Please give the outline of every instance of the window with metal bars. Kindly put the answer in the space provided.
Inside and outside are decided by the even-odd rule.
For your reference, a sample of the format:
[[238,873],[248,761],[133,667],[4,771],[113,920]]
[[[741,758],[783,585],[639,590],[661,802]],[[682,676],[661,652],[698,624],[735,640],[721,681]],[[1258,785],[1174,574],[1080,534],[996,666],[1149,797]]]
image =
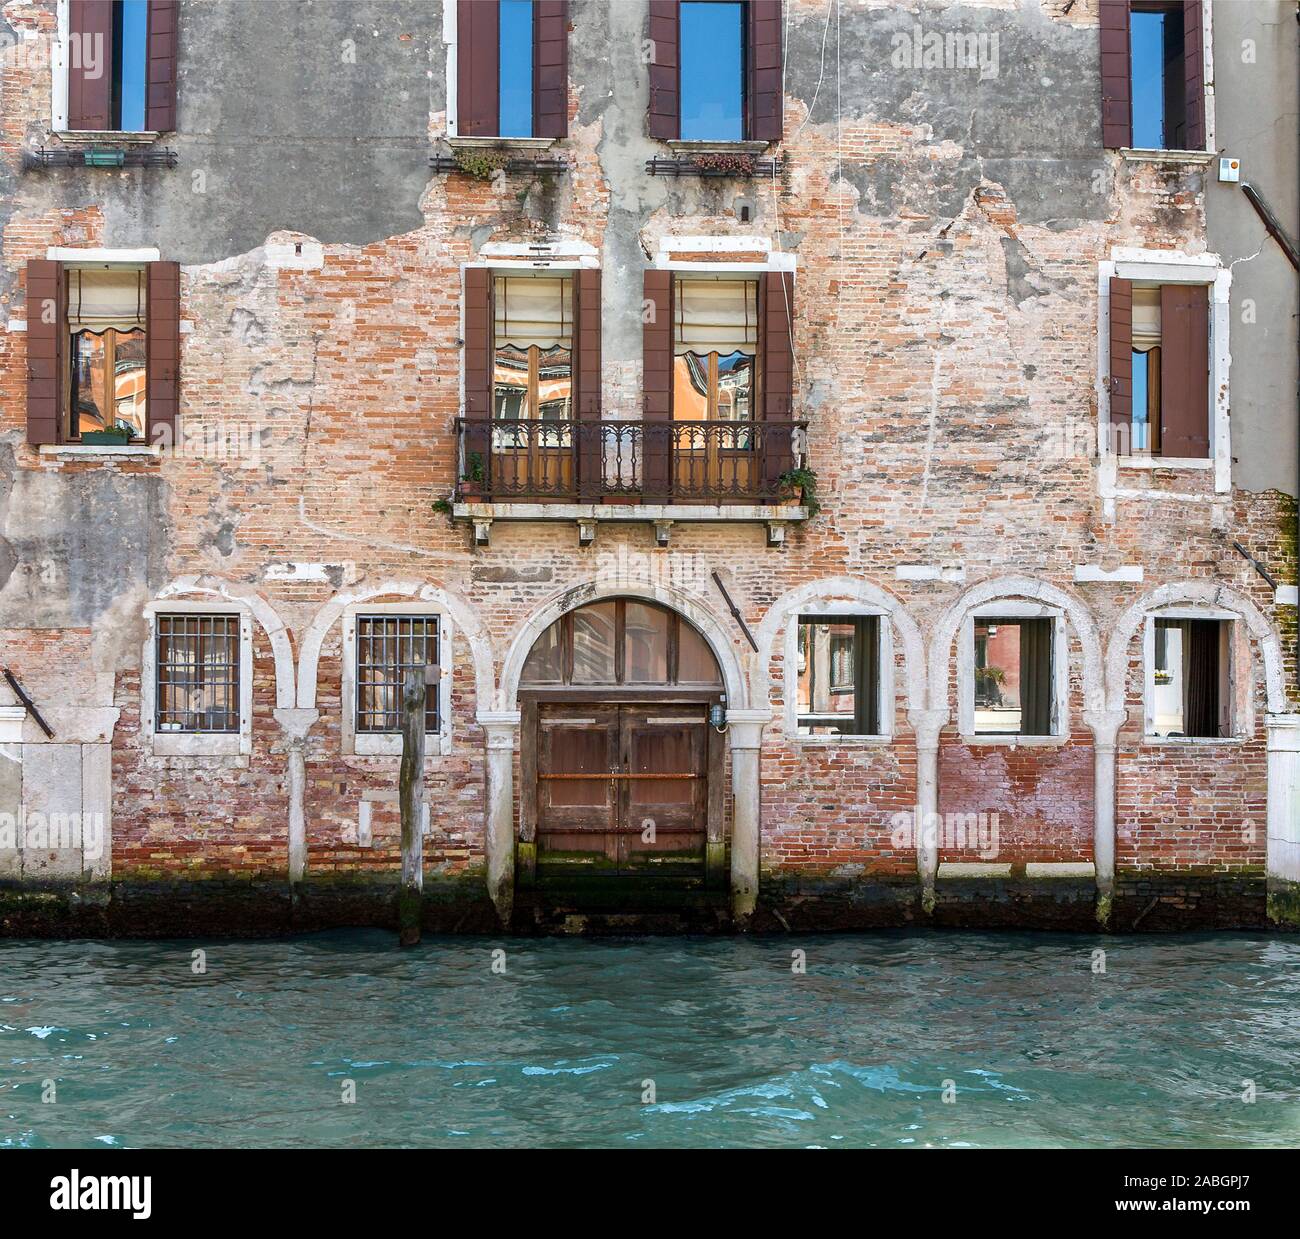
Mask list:
[[356,620],[356,708],[355,729],[358,734],[395,733],[401,731],[401,700],[403,683],[408,672],[427,667],[425,733],[436,733],[439,729],[438,699],[439,629],[437,616],[399,615],[357,615]]
[[235,614],[181,614],[159,614],[156,618],[156,733],[238,733],[240,729],[240,616]]

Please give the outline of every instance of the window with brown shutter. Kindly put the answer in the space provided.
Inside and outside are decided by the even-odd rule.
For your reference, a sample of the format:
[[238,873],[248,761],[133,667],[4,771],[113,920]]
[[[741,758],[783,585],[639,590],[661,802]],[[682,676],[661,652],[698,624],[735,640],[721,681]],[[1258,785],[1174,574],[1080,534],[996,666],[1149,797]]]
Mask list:
[[670,422],[673,416],[673,272],[660,270],[646,270],[643,279],[643,415],[646,423],[665,423],[661,431],[647,424],[644,430],[643,490],[650,495],[667,495],[670,488],[672,446]]
[[[789,423],[793,418],[793,352],[794,282],[792,272],[765,272],[760,282],[759,309],[760,403],[762,421],[772,423]],[[794,468],[795,455],[792,429],[778,425],[764,435],[764,467],[766,483],[774,489],[782,475]]]
[[27,442],[34,446],[59,443],[62,410],[63,354],[66,330],[62,265],[55,261],[29,260],[26,270],[27,417]]
[[740,140],[779,141],[782,135],[782,0],[649,0],[648,29],[650,44],[648,132],[657,139],[724,142]]
[[457,134],[466,137],[564,137],[567,133],[568,76],[567,55],[569,17],[567,0],[457,0]]
[[68,82],[68,128],[73,131],[165,132],[175,129],[178,0],[71,0],[69,13]]
[[179,397],[180,336],[179,327],[179,263],[159,260],[148,264],[147,333],[148,364],[147,368],[148,434],[150,443],[164,447],[175,447]]
[[[581,269],[575,275],[575,343],[574,398],[577,418],[582,421],[599,423],[601,416],[601,273],[599,269]],[[580,486],[584,493],[594,495],[600,491],[603,442],[598,425],[587,432],[580,432],[578,444],[578,466]]]
[[1100,9],[1103,145],[1112,148],[1203,150],[1206,144],[1205,127],[1202,0],[1100,0]]
[[1133,454],[1204,460],[1210,456],[1209,355],[1210,308],[1207,284],[1158,284],[1112,278],[1110,282],[1109,386],[1112,450],[1120,455]]

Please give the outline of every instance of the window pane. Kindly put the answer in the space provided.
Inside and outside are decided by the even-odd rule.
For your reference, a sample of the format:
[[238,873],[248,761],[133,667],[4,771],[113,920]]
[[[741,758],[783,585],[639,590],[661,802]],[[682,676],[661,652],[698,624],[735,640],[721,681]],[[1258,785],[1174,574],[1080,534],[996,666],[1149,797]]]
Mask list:
[[522,671],[521,682],[532,684],[559,684],[562,680],[562,623],[558,621],[548,627],[533,645]]
[[711,650],[704,638],[686,620],[680,620],[679,626],[677,682],[684,684],[720,684],[721,680],[719,668]]
[[[434,668],[439,665],[437,617],[383,615],[356,617],[356,693],[355,730],[359,733],[392,733],[400,731],[402,690],[407,672],[424,667]],[[430,669],[426,683],[426,733],[438,731],[438,676]]]
[[975,621],[975,732],[980,733],[1020,733],[1022,719],[1020,685],[1021,677],[1020,654],[1020,626],[1017,622],[992,619]]
[[147,0],[121,0],[114,13],[115,37],[114,91],[117,96],[115,111],[118,129],[127,132],[142,132],[146,126],[147,43]]
[[573,613],[573,684],[611,684],[615,682],[615,649],[616,605],[613,601],[592,604],[581,608]]
[[1153,699],[1154,733],[1159,736],[1185,735],[1183,705],[1184,701],[1183,626],[1179,620],[1157,619],[1155,625],[1156,661],[1154,671]]
[[239,731],[239,616],[227,615],[174,614],[156,617],[156,707],[155,730],[161,733],[187,732],[228,733]]
[[860,656],[856,641],[856,624],[850,619],[846,622],[800,621],[798,645],[799,666],[797,704],[800,734],[855,734],[857,729],[856,660]]
[[625,621],[625,683],[668,683],[668,640],[669,614],[662,609],[637,602],[630,601],[626,604]]
[[500,54],[499,65],[499,103],[500,137],[533,137],[533,0],[500,0],[499,9]]
[[742,81],[743,42],[742,23],[742,4],[689,0],[680,6],[680,28],[681,138],[685,140],[743,140]]

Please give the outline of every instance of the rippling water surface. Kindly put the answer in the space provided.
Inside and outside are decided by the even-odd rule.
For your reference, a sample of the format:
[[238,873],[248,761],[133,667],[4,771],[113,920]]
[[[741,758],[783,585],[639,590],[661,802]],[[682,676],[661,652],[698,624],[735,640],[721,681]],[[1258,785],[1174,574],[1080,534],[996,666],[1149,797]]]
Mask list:
[[[913,934],[752,939],[536,940],[436,939],[405,953],[378,931],[255,943],[0,943],[0,1146],[545,1146],[1283,1146],[1300,1142],[1300,940],[1249,936],[1102,938],[1015,934]],[[191,951],[207,950],[207,974],[191,973]],[[794,949],[807,951],[806,975],[791,972]],[[505,947],[505,975],[492,973],[494,948]],[[355,1081],[356,1104],[341,1103],[346,1081]],[[1094,972],[1094,949],[1105,949],[1105,973]],[[1241,1101],[1245,1081],[1254,1080],[1256,1103]],[[955,1084],[956,1102],[944,1103],[945,1080]]]

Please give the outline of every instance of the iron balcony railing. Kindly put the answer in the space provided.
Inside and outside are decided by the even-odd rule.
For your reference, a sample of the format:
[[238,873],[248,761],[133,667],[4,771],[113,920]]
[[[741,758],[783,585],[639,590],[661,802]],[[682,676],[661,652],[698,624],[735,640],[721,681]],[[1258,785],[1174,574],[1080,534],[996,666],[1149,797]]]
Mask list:
[[613,499],[647,503],[776,503],[798,494],[782,477],[805,463],[806,423],[790,421],[621,421],[458,418],[458,500],[463,502],[586,501]]

